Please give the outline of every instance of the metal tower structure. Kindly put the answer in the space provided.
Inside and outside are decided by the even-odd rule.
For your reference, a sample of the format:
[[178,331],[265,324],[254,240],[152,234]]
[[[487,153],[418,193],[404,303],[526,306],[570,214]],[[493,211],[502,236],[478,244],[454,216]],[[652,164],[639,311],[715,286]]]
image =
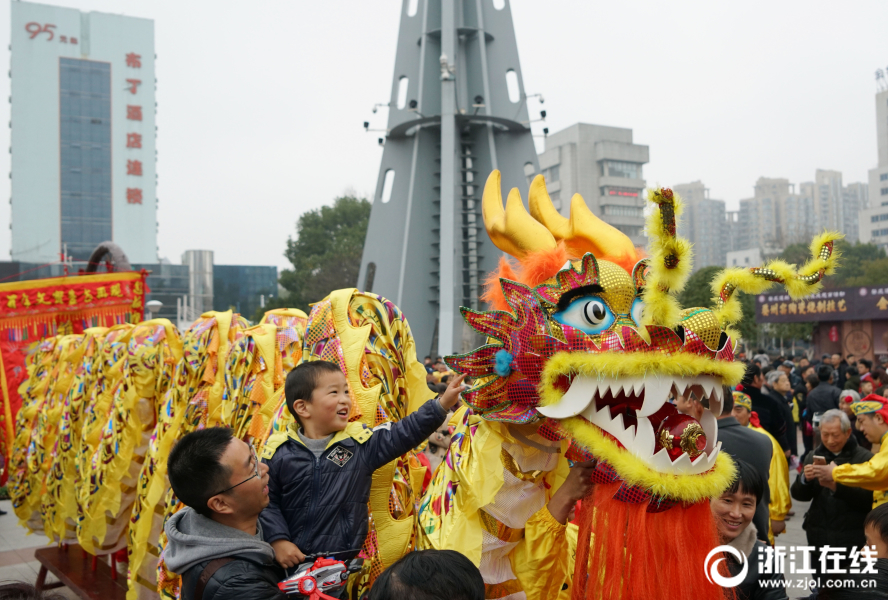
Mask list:
[[524,195],[531,177],[540,170],[532,137],[511,12],[507,0],[403,0],[389,111],[383,153],[357,287],[384,296],[396,303],[409,320],[420,355],[462,352],[477,346],[477,339],[459,315],[460,306],[478,308],[484,277],[496,267],[501,253],[486,236],[481,215],[481,197],[485,180],[492,169],[500,169],[504,188],[518,187]]

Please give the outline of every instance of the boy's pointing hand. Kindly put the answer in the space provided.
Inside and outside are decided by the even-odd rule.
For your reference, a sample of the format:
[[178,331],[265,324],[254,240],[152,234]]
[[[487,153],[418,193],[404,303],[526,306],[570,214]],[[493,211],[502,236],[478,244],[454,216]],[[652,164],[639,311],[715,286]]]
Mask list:
[[464,373],[451,379],[446,390],[438,400],[446,412],[457,403],[460,393],[469,388],[462,383],[466,376]]

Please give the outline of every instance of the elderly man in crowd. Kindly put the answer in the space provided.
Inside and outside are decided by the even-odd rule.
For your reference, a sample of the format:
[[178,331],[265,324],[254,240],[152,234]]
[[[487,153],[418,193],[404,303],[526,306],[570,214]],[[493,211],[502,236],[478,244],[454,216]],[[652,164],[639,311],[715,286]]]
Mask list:
[[798,456],[797,439],[797,432],[790,402],[791,402],[792,387],[788,375],[782,370],[775,370],[768,373],[766,380],[769,391],[769,396],[774,400],[775,406],[779,409],[778,418],[781,418],[785,428],[786,434],[786,439],[788,446],[783,448],[789,451],[788,456]]
[[753,420],[752,403],[748,395],[735,391],[733,395],[734,406],[731,415],[742,425],[767,437],[771,444],[772,452],[767,479],[767,483],[770,490],[770,499],[768,503],[768,511],[770,519],[770,525],[769,542],[773,545],[775,536],[785,532],[785,520],[792,506],[789,488],[789,479],[788,462],[779,444],[775,438],[758,424],[757,418]]
[[[871,508],[872,496],[868,490],[833,482],[821,484],[815,474],[815,459],[822,464],[856,465],[870,461],[872,453],[859,446],[852,432],[851,422],[844,412],[835,409],[825,412],[821,417],[821,444],[804,460],[804,470],[791,486],[792,497],[799,501],[812,501],[802,526],[806,532],[808,545],[818,548],[829,546],[844,548],[860,547],[865,544],[863,522]],[[812,567],[819,572],[821,562],[812,560]],[[820,556],[819,549],[812,556]]]
[[867,461],[859,464],[847,464],[838,465],[835,460],[824,466],[813,465],[813,474],[822,486],[835,490],[838,484],[872,491],[872,508],[888,502],[888,442],[885,438],[888,433],[888,399],[872,394],[858,402],[852,403],[851,408],[857,418],[857,424],[870,442],[880,444],[879,452]]

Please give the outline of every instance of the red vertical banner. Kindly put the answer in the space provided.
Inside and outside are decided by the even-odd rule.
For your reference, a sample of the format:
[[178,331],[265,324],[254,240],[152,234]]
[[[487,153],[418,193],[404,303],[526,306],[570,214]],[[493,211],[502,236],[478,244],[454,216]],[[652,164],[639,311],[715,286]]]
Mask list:
[[0,387],[2,391],[3,410],[0,416],[0,450],[8,458],[14,438],[15,418],[22,402],[17,389],[28,376],[25,363],[28,350],[40,340],[60,334],[80,333],[90,327],[108,327],[122,323],[138,323],[143,319],[146,289],[145,280],[147,273],[143,271],[82,275],[0,284]]

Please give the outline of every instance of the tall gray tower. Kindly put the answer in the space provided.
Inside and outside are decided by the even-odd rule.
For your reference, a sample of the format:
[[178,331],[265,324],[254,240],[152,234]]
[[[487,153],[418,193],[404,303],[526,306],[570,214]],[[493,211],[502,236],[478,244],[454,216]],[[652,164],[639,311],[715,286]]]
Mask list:
[[481,196],[486,178],[492,169],[500,169],[505,190],[518,186],[525,198],[530,179],[539,171],[508,0],[403,0],[400,27],[384,149],[359,276],[358,288],[382,295],[396,303],[407,316],[416,339],[419,356],[466,351],[478,345],[459,313],[459,306],[478,308],[485,274],[495,269],[501,253],[488,239],[481,216]]

